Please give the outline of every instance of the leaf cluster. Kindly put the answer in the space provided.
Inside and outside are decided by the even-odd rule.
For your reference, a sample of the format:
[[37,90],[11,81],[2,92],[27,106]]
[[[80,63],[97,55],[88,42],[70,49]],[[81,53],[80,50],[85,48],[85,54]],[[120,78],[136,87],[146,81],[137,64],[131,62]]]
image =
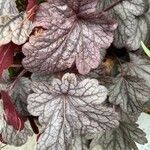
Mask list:
[[[136,122],[139,116],[144,110],[150,99],[150,60],[141,49],[141,40],[148,46],[150,39],[149,35],[150,13],[150,0],[87,0],[0,0],[0,93],[2,105],[2,115],[0,119],[2,126],[0,130],[0,139],[3,143],[16,146],[20,146],[26,143],[28,137],[37,134],[37,150],[90,150],[94,149],[113,150],[139,150],[135,143],[144,144],[147,142],[145,133],[138,126]],[[142,43],[147,54],[149,52]]]

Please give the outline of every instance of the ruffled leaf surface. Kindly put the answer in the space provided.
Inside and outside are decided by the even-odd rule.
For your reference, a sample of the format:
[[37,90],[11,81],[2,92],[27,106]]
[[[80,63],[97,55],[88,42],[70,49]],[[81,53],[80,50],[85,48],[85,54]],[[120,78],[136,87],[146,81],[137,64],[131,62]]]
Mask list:
[[118,115],[119,115],[120,119],[121,122],[125,122],[130,123],[137,122],[138,120],[139,115],[140,117],[141,112],[137,113],[139,112],[133,113],[135,112],[131,113],[125,112],[119,107],[116,107]]
[[126,63],[123,65],[123,69],[126,73],[126,74],[134,76],[138,76],[139,78],[143,78],[146,82],[147,86],[149,86],[150,88],[150,60],[149,58],[145,59],[147,58],[142,58],[141,56],[137,56],[134,54],[130,54],[130,59],[131,61]]
[[146,134],[140,129],[136,123],[131,123],[121,122],[119,128],[116,129],[110,132],[106,132],[106,133],[100,135],[100,134],[96,136],[95,137],[92,142],[91,145],[91,147],[93,147],[98,144],[102,145],[103,149],[106,150],[129,150],[133,149],[134,150],[138,150],[138,146],[137,148],[135,141],[136,142],[140,144],[144,144],[147,143],[147,139],[145,138]]
[[57,1],[49,0],[49,1],[40,5],[34,20],[34,28],[42,27],[43,31],[36,34],[30,37],[29,42],[25,44],[23,48],[23,52],[26,57],[23,61],[24,67],[30,71],[43,74],[47,74],[53,72],[55,72],[69,68],[75,63],[78,70],[80,74],[85,74],[89,72],[92,68],[96,68],[102,60],[105,53],[104,49],[109,47],[113,40],[113,32],[117,26],[116,22],[108,18],[105,13],[98,13],[96,10],[97,0],[87,0],[75,1],[69,0],[65,1],[55,0]]
[[24,44],[28,38],[28,37],[32,30],[32,22],[31,22],[26,14],[27,13],[19,13],[19,12],[16,6],[15,0],[1,0],[0,3],[0,9],[1,7],[0,14],[0,45],[3,45],[8,43],[12,41],[14,43],[18,45]]
[[[148,0],[124,0],[112,9],[110,9],[108,13],[110,14],[110,16],[118,22],[118,26],[117,30],[115,30],[114,40],[113,44],[118,48],[122,48],[124,47],[128,49],[129,50],[136,50],[140,48],[140,42],[143,41],[147,41],[149,36],[149,24],[150,22],[147,15],[149,15],[147,13],[149,5]],[[104,0],[103,1],[99,1],[99,9],[101,10],[108,7],[109,6],[116,1],[110,0],[104,1]]]
[[114,45],[119,48],[125,47],[130,50],[136,50],[140,47],[140,43],[141,41],[145,41],[149,33],[149,25],[144,15],[145,13],[148,9],[148,1],[146,0],[133,0],[129,1],[123,1],[122,4],[119,5],[115,7],[115,17],[119,23],[118,28],[116,32],[114,41]]
[[136,113],[141,112],[143,108],[143,104],[149,100],[150,96],[150,90],[148,86],[146,85],[145,80],[136,76],[123,76],[119,75],[119,76],[115,78],[114,85],[111,86],[109,90],[109,101],[114,104],[117,105],[119,105],[122,109],[124,111],[128,113]]
[[19,146],[20,146],[26,143],[28,139],[28,136],[32,136],[33,133],[32,132],[29,128],[28,125],[25,125],[24,129],[20,131],[16,130],[10,125],[8,125],[7,122],[1,130],[0,133],[2,140],[6,143],[10,145]]
[[0,3],[0,16],[15,15],[19,13],[19,12],[16,6],[15,0],[1,0]]
[[43,150],[49,149],[61,150],[65,150],[68,146],[75,135],[80,135],[86,133],[102,132],[103,131],[109,130],[118,126],[118,120],[117,122],[118,117],[116,113],[112,109],[106,108],[101,106],[101,103],[106,99],[108,91],[104,86],[99,85],[97,80],[93,79],[85,79],[79,82],[74,74],[65,74],[61,80],[56,78],[50,79],[51,83],[49,82],[37,82],[37,78],[32,84],[32,88],[34,93],[29,95],[28,100],[28,109],[31,114],[35,116],[39,116],[39,121],[42,126],[43,130],[38,140],[38,144],[37,149]]

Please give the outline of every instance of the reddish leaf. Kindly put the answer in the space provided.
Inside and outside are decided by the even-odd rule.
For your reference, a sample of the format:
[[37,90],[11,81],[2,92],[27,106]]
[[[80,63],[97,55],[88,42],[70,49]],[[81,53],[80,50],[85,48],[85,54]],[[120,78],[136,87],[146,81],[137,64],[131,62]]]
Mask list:
[[37,3],[36,0],[28,0],[28,2],[26,10],[29,16],[28,15],[29,19],[30,20],[32,21],[34,17],[35,12],[37,7]]
[[11,98],[8,93],[9,92],[3,91],[1,91],[1,95],[3,103],[4,110],[5,114],[5,117],[4,117],[6,121],[8,124],[13,126],[16,130],[22,130],[24,128],[24,124],[25,120],[22,118],[21,117],[16,110],[15,107],[12,102]]
[[6,69],[10,67],[11,65],[12,63],[13,65],[13,57],[14,53],[15,45],[11,43],[9,43],[9,44],[1,46],[0,49],[0,77],[2,74],[4,69]]

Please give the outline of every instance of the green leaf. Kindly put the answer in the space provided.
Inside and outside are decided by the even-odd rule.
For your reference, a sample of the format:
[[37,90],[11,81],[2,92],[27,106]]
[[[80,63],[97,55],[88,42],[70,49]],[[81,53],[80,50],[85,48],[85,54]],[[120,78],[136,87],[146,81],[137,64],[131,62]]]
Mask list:
[[143,49],[147,55],[148,56],[150,57],[150,51],[141,40],[141,45]]

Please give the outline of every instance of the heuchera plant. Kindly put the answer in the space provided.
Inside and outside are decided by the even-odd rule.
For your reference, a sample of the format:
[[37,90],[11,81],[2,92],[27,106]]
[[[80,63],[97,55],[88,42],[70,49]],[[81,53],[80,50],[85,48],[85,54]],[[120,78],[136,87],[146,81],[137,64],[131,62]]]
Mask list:
[[146,103],[150,101],[150,59],[140,47],[142,41],[148,46],[150,39],[149,25],[150,23],[150,0],[0,0],[0,89],[2,108],[2,114],[0,120],[0,139],[2,143],[16,146],[20,146],[26,143],[30,135],[37,134],[37,150],[91,150],[99,146],[104,150],[138,150],[136,143],[143,144],[147,143],[146,134],[138,126],[136,122],[139,116],[145,109]]

